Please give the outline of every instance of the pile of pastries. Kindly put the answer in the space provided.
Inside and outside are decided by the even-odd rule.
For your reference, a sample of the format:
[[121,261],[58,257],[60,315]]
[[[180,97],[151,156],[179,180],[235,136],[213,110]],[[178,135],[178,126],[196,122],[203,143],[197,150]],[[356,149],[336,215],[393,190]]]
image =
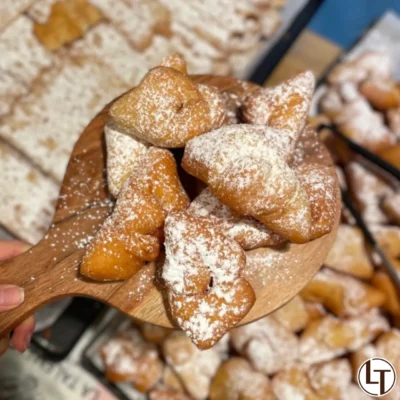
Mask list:
[[[369,358],[382,357],[390,361],[396,370],[400,371],[400,301],[388,276],[380,267],[380,259],[367,245],[361,232],[347,210],[343,209],[337,237],[323,267],[298,296],[276,312],[258,321],[231,330],[211,349],[200,351],[183,332],[172,331],[146,324],[132,326],[119,332],[105,344],[101,351],[106,376],[112,382],[128,382],[153,400],[229,400],[233,399],[322,400],[361,400],[370,398],[357,385],[357,372],[360,365]],[[347,186],[370,228],[395,267],[400,273],[400,244],[399,191],[390,179],[347,150],[327,132],[321,132],[322,137],[338,163],[337,171],[343,184]],[[198,215],[213,215],[213,219],[227,232],[234,229],[235,215],[229,214],[229,222],[221,222],[221,216],[227,215],[226,208],[215,202],[208,190],[199,197],[205,206],[201,207],[192,202],[190,207]],[[351,62],[369,65],[373,59],[387,60],[387,54],[368,53]],[[371,112],[378,116],[392,135],[394,131],[388,124],[389,118],[368,102]],[[366,101],[354,83],[345,79],[343,85],[351,88],[360,101]],[[400,397],[400,383],[394,389],[385,399],[396,400]],[[330,122],[331,114],[309,119],[310,123]],[[393,143],[378,154],[385,156],[391,151],[396,152],[396,138]],[[343,84],[338,83],[328,88],[338,94]],[[374,68],[383,68],[385,62],[373,62]],[[399,163],[400,157],[387,158],[389,162]],[[369,69],[368,75],[381,74],[378,70]],[[143,370],[152,368],[153,374],[143,374]],[[345,75],[351,78],[353,73],[350,68]],[[239,244],[246,246],[243,235]],[[339,76],[334,69],[332,77]],[[395,108],[386,112],[394,114]],[[346,62],[343,71],[350,66]],[[279,244],[279,236],[273,239]],[[358,141],[360,136],[351,136]]]
[[[110,192],[117,199],[114,210],[87,247],[80,269],[82,275],[93,280],[106,281],[126,280],[136,274],[149,262],[157,262],[162,280],[162,289],[168,300],[169,312],[176,323],[201,350],[210,348],[243,319],[255,302],[255,292],[244,274],[247,267],[246,250],[292,243],[303,244],[329,233],[333,228],[338,197],[337,179],[329,157],[323,159],[323,148],[314,131],[306,122],[314,90],[314,76],[307,71],[273,88],[256,88],[243,92],[242,99],[237,98],[232,111],[228,92],[223,96],[214,85],[194,82],[187,74],[185,60],[178,54],[173,54],[162,61],[161,65],[150,70],[138,85],[113,103],[105,130],[107,149],[107,169]],[[180,166],[175,159],[176,149],[183,149]],[[186,185],[182,184],[180,176],[186,173]],[[228,117],[229,111],[236,116],[236,120]],[[192,198],[187,193],[190,189]]]

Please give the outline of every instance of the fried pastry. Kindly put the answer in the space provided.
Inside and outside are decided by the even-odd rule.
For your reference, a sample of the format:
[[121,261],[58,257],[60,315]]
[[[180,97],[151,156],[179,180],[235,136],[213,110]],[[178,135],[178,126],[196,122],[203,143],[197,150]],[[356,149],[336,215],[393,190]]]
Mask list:
[[199,400],[205,400],[209,395],[209,387],[212,379],[224,358],[226,356],[225,349],[227,338],[211,349],[204,351],[200,351],[183,332],[174,331],[171,335],[167,337],[162,346],[163,354],[167,362],[179,377],[183,385],[192,398]]
[[371,309],[375,307],[379,307],[383,305],[385,301],[385,294],[379,290],[363,282],[346,275],[335,272],[328,269],[323,269],[318,272],[310,283],[301,291],[301,295],[305,300],[323,303],[324,307],[338,316],[354,316]]
[[288,330],[292,332],[297,332],[304,329],[309,321],[309,317],[304,300],[298,295],[282,307],[276,311],[271,314],[271,317],[276,320],[284,327]]
[[131,136],[129,136],[119,131],[115,125],[110,120],[104,128],[107,151],[107,180],[109,191],[116,199],[122,187],[135,168],[140,162],[142,158],[147,152],[149,145]]
[[400,169],[400,144],[396,144],[396,145],[390,147],[386,149],[385,149],[379,153],[379,156],[383,158],[383,159],[397,168]]
[[304,163],[295,168],[297,174],[310,202],[312,224],[311,222],[310,237],[311,240],[316,239],[330,232],[334,228],[336,213],[335,215],[336,205],[338,200],[339,192],[335,170],[330,167],[322,165],[310,163]]
[[388,123],[388,125],[391,130],[396,136],[399,140],[400,138],[400,107],[396,107],[398,108],[394,108],[387,111],[386,116]]
[[137,329],[133,326],[128,329],[119,333],[113,338],[105,344],[101,351],[101,354],[105,370],[105,374],[108,380],[113,383],[126,382],[132,383],[136,389],[142,392],[146,392],[152,388],[159,380],[162,374],[163,364],[159,357],[155,346],[145,342]]
[[373,225],[369,227],[375,238],[380,246],[388,256],[395,259],[400,257],[400,227],[394,226],[389,226]]
[[308,317],[308,321],[313,321],[321,318],[327,315],[327,311],[321,303],[315,302],[305,301],[304,303],[305,307]]
[[121,280],[129,278],[142,268],[145,263],[156,259],[160,249],[160,231],[168,212],[186,209],[189,204],[189,200],[180,183],[173,155],[167,150],[151,148],[144,159],[126,182],[121,190],[113,213],[105,222],[87,248],[80,269],[81,274],[91,279],[98,280]]
[[288,80],[273,88],[261,88],[248,96],[247,100],[243,103],[242,113],[244,121],[248,123],[260,125],[265,125],[282,130],[281,134],[288,137],[290,146],[294,149],[299,136],[301,132],[304,128],[311,104],[315,86],[315,79],[312,72],[308,71],[297,75],[293,78]]
[[390,219],[392,221],[395,223],[400,225],[400,193],[393,193],[386,195],[382,203],[382,207],[385,212]]
[[143,337],[147,342],[157,344],[161,344],[165,339],[172,331],[173,330],[169,329],[144,322],[139,325],[139,328]]
[[337,359],[325,363],[312,366],[308,373],[310,383],[312,387],[321,398],[325,400],[338,400],[342,399],[351,383],[352,373],[350,362],[346,359]]
[[110,109],[110,117],[122,131],[157,146],[164,147],[184,147],[189,139],[219,127],[225,122],[225,114],[223,105],[218,92],[214,87],[203,84],[196,84],[185,74],[174,68],[161,66],[150,70],[138,85],[115,102]]
[[330,84],[334,85],[349,81],[355,83],[359,83],[367,78],[390,79],[393,71],[392,61],[389,55],[383,52],[373,51],[367,51],[362,54],[353,60],[344,62],[335,67],[328,76],[327,79]]
[[239,243],[243,249],[252,249],[265,246],[275,246],[283,243],[285,240],[271,231],[262,223],[250,217],[244,217],[236,214],[228,207],[219,201],[207,187],[195,198],[188,209],[188,213],[194,216],[207,218],[215,224],[221,230],[223,234]]
[[172,389],[155,389],[149,393],[149,400],[191,400],[190,398],[183,393]]
[[373,110],[366,100],[363,97],[350,103],[335,117],[334,121],[338,126],[339,131],[352,140],[373,152],[377,152],[385,150],[395,143],[395,137],[393,134],[384,123],[383,115]]
[[275,400],[269,379],[264,375],[254,370],[249,362],[242,358],[238,357],[233,357],[221,365],[213,379],[210,388],[210,400],[225,400],[232,399],[255,400]]
[[164,369],[162,380],[163,385],[170,389],[177,390],[175,391],[181,392],[185,392],[184,386],[183,385],[179,377],[175,371],[167,364]]
[[283,369],[290,363],[294,362],[297,358],[299,354],[298,339],[296,335],[288,330],[270,315],[250,324],[241,326],[231,331],[231,341],[233,346],[237,352],[245,357],[251,362],[255,369],[265,374],[273,374]]
[[379,334],[388,330],[389,325],[386,319],[381,315],[377,309],[372,309],[366,313],[347,319],[339,319],[329,315],[323,318],[310,323],[301,335],[299,343],[300,355],[300,360],[306,364],[315,364],[333,359],[344,354],[349,351],[355,351],[366,345],[376,338]]
[[388,218],[381,208],[380,204],[385,197],[390,195],[394,192],[385,181],[375,174],[370,169],[358,162],[352,162],[345,167],[345,172],[348,184],[349,190],[353,200],[361,212],[366,222],[372,224],[384,224],[388,222]]
[[280,372],[272,378],[272,383],[273,391],[276,397],[280,400],[292,400],[298,398],[304,400],[325,400],[324,398],[319,396],[314,390],[308,377],[306,367],[299,365],[294,365]]
[[206,349],[212,346],[219,340],[232,328],[241,321],[251,308],[255,300],[255,295],[251,286],[241,275],[246,263],[245,255],[238,243],[223,235],[215,225],[207,219],[192,216],[185,212],[169,213],[165,223],[165,242],[166,258],[162,275],[168,289],[168,298],[171,314],[177,323],[200,349]]
[[279,146],[272,147],[273,143],[260,132],[259,128],[249,125],[229,125],[196,138],[189,141],[185,149],[182,165],[187,172],[199,179],[207,183],[212,193],[224,204],[239,214],[253,217],[265,224],[269,229],[292,242],[301,243],[309,241],[311,226],[311,209],[310,202],[305,191],[295,173],[284,160]]
[[168,56],[164,57],[160,64],[160,66],[162,66],[172,68],[184,74],[188,74],[186,62],[182,55],[179,53],[175,53]]
[[386,111],[390,109],[400,107],[400,92],[396,85],[393,81],[390,80],[374,79],[363,81],[360,86],[360,91],[362,94],[370,103],[374,108],[382,111]]
[[358,227],[342,224],[340,224],[338,228],[336,239],[324,263],[327,266],[332,269],[352,275],[357,278],[366,279],[371,278],[373,274],[373,267],[366,250],[364,238],[362,232]]
[[[372,285],[385,294],[385,301],[383,305],[384,309],[394,316],[400,316],[400,300],[398,296],[396,288],[388,274],[382,271],[375,272],[375,274],[371,282]],[[396,268],[398,274],[400,274],[400,268]],[[392,265],[395,265],[395,260],[391,260]]]

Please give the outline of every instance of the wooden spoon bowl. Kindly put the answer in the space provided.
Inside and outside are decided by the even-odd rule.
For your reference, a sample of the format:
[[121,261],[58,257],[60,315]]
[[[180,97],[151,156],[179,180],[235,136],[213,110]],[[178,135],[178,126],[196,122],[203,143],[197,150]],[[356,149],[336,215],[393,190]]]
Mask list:
[[[55,299],[67,296],[87,296],[103,302],[136,319],[166,327],[175,327],[174,323],[169,317],[162,293],[156,281],[157,267],[155,263],[150,263],[132,278],[122,282],[95,282],[87,280],[79,275],[79,266],[87,243],[96,232],[112,210],[112,203],[109,199],[105,177],[105,161],[106,157],[103,130],[108,117],[109,104],[89,124],[80,137],[73,150],[61,190],[52,226],[43,240],[27,252],[0,265],[0,284],[17,284],[25,289],[25,302],[14,310],[0,314],[0,336],[11,330],[38,308]],[[274,311],[289,301],[311,280],[325,259],[333,243],[339,221],[341,204],[338,193],[336,205],[336,221],[333,231],[321,238],[303,245],[290,245],[282,249],[257,249],[252,252],[262,257],[268,254],[269,260],[276,260],[246,272],[246,276],[255,289],[257,300],[253,307],[240,324],[244,324],[258,319]],[[241,97],[258,88],[255,85],[227,77],[195,76],[194,81],[215,85],[221,92],[231,92]]]

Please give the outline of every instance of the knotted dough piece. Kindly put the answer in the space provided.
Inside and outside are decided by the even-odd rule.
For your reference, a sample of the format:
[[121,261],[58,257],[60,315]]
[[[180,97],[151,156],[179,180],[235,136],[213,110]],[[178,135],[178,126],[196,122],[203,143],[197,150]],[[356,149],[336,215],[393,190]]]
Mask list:
[[119,280],[128,279],[141,269],[146,262],[155,260],[159,254],[160,248],[161,230],[168,212],[186,209],[189,204],[188,198],[180,183],[173,155],[167,150],[150,148],[144,159],[133,172],[131,176],[125,183],[120,193],[113,213],[105,222],[88,247],[82,261],[80,272],[86,277],[96,280]]
[[219,127],[225,122],[225,113],[222,101],[216,88],[203,84],[196,84],[185,74],[177,69],[176,63],[171,61],[164,61],[174,66],[173,68],[162,66],[154,68],[147,73],[138,86],[132,89],[113,104],[110,110],[110,115],[112,119],[124,132],[157,146],[174,148],[183,147],[189,139]]
[[304,243],[310,240],[311,220],[311,208],[307,194],[296,174],[285,161],[278,147],[274,147],[272,142],[256,127],[249,125],[229,125],[190,140],[185,149],[182,165],[187,172],[208,184],[211,191],[220,201],[239,214],[253,217],[265,224],[268,228],[282,237],[296,243]]
[[223,235],[215,225],[209,220],[192,216],[185,212],[176,212],[168,215],[165,222],[165,244],[166,258],[162,275],[168,289],[168,298],[172,316],[197,347],[204,349],[210,348],[229,330],[242,320],[244,316],[248,313],[255,301],[255,295],[251,285],[240,275],[246,264],[246,260],[244,252],[238,243]]
[[267,246],[275,246],[283,243],[286,240],[269,230],[266,226],[253,218],[249,217],[245,217],[238,215],[217,199],[212,193],[209,188],[205,188],[192,202],[188,210],[191,215],[206,218],[213,222],[222,231],[224,235],[238,242],[244,250]]
[[301,132],[304,128],[311,104],[315,86],[315,79],[312,72],[307,71],[292,78],[273,88],[261,88],[249,95],[243,106],[243,121],[253,124],[267,125],[274,128],[281,130],[281,134],[287,136],[290,141],[290,146],[293,149]]
[[116,198],[118,195],[124,183],[129,177],[134,169],[140,162],[142,158],[146,153],[149,147],[149,145],[133,137],[120,132],[113,122],[109,121],[104,128],[107,152],[107,180],[110,193]]

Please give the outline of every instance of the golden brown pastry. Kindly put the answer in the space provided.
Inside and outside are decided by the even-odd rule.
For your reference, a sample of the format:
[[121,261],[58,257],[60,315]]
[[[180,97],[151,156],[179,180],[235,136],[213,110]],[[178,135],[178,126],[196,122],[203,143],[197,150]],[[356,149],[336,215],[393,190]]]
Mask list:
[[293,365],[275,375],[272,381],[273,390],[276,397],[280,400],[292,400],[298,398],[304,400],[325,400],[324,398],[319,396],[312,387],[308,376],[306,367],[299,365]]
[[293,78],[288,80],[273,88],[261,88],[250,94],[243,105],[242,112],[244,121],[248,123],[260,125],[265,125],[282,130],[282,135],[289,137],[289,145],[294,148],[301,132],[304,129],[310,107],[315,85],[315,79],[312,72],[308,71],[297,75]]
[[385,301],[385,294],[379,290],[363,282],[346,275],[335,272],[328,269],[323,269],[318,272],[313,279],[301,292],[301,296],[306,300],[319,302],[323,304],[328,310],[333,312],[336,316],[355,316],[360,314],[375,307],[379,307],[383,305]]
[[385,124],[383,115],[373,110],[369,104],[364,98],[360,98],[346,105],[340,113],[335,117],[334,122],[337,124],[339,131],[352,140],[373,152],[380,152],[392,146],[395,142],[395,137]]
[[133,384],[136,389],[142,392],[147,392],[158,382],[161,377],[163,368],[163,364],[159,357],[155,346],[145,342],[137,329],[132,326],[128,329],[119,333],[113,338],[105,344],[101,351],[101,354],[107,379],[111,382],[115,383],[122,382],[129,382]]
[[346,359],[338,359],[312,366],[308,373],[310,384],[315,391],[323,400],[341,400],[345,395],[351,383],[352,373],[350,362]]
[[352,162],[345,167],[345,172],[348,184],[349,190],[353,200],[358,208],[361,212],[366,222],[372,224],[385,224],[388,222],[388,218],[383,211],[381,207],[381,203],[385,197],[390,195],[394,192],[389,185],[380,177],[374,173],[372,169],[357,162]]
[[138,86],[134,88],[115,102],[110,109],[110,117],[122,131],[157,146],[164,147],[184,147],[189,139],[219,127],[224,123],[225,117],[224,108],[217,89],[211,86],[193,83],[187,75],[174,68],[160,66],[149,71]]
[[149,145],[133,137],[120,132],[115,125],[110,120],[104,128],[107,151],[107,178],[108,188],[111,194],[116,198],[117,198],[122,186],[129,177],[145,155],[149,147]]
[[309,321],[309,317],[304,300],[298,295],[282,307],[276,311],[271,314],[271,317],[276,320],[283,326],[288,330],[292,332],[297,332],[304,329]]
[[380,152],[379,155],[381,157],[386,161],[393,165],[394,166],[400,169],[400,144],[396,144]]
[[392,61],[390,57],[387,53],[376,51],[367,51],[362,54],[353,60],[344,62],[335,67],[329,75],[327,79],[330,84],[335,85],[345,82],[359,83],[367,78],[390,79],[393,71]]
[[391,221],[395,223],[400,225],[400,193],[393,193],[388,195],[384,198],[384,199],[382,203],[382,207]]
[[304,304],[305,304],[305,308],[307,312],[309,321],[313,321],[317,319],[319,319],[327,315],[327,311],[321,303],[315,302],[305,301]]
[[365,98],[370,102],[373,107],[379,110],[384,111],[395,108],[400,106],[400,92],[396,85],[393,81],[389,80],[375,79],[370,79],[361,83],[360,87],[360,91]]
[[275,400],[269,380],[266,376],[254,370],[249,362],[242,358],[238,357],[233,357],[221,365],[213,379],[210,388],[210,400],[229,400],[233,399],[250,400]]
[[294,362],[299,356],[298,339],[296,335],[288,330],[275,319],[271,316],[268,316],[250,324],[241,326],[231,331],[231,341],[234,348],[237,352],[245,357],[251,362],[255,369],[267,375],[275,373],[285,368],[288,364]]
[[395,258],[400,258],[400,227],[394,226],[371,225],[370,228],[372,233],[382,249],[384,250],[385,254],[392,258],[397,259]]
[[144,323],[139,324],[139,328],[144,339],[148,342],[156,344],[161,344],[165,339],[172,331],[173,330],[169,329],[144,322]]
[[[239,214],[253,217],[259,220],[275,233],[293,242],[302,243],[309,241],[311,226],[311,211],[310,202],[305,191],[295,173],[284,161],[283,153],[279,144],[273,147],[264,134],[260,132],[260,128],[249,125],[229,125],[191,140],[186,146],[182,163],[183,168],[190,174],[207,183],[211,191],[220,201]],[[271,132],[265,127],[265,133]]]
[[373,274],[373,267],[366,250],[364,238],[362,232],[358,227],[342,224],[340,224],[338,230],[335,242],[329,252],[324,264],[332,269],[352,275],[355,277],[365,279],[371,278]]
[[[372,285],[385,294],[385,301],[382,307],[386,310],[392,315],[396,316],[400,316],[400,300],[398,296],[397,291],[392,281],[388,274],[382,271],[375,272],[375,274],[371,282]],[[400,275],[400,262],[397,268],[396,267],[396,260],[391,260],[392,265],[395,266],[397,273]]]
[[400,139],[400,107],[396,108],[394,108],[387,111],[386,116],[389,128],[390,128],[392,132],[396,135],[397,139]]
[[239,243],[243,249],[252,249],[264,246],[275,246],[283,243],[285,240],[271,231],[262,223],[250,217],[245,217],[238,215],[231,210],[217,199],[207,187],[193,200],[189,207],[188,212],[192,215],[206,218],[213,222],[225,235]]
[[167,150],[151,148],[144,159],[123,186],[112,215],[105,222],[87,248],[80,269],[81,274],[91,279],[98,280],[121,280],[129,278],[142,268],[145,263],[156,259],[160,250],[160,229],[163,225],[167,213],[176,210],[181,210],[187,208],[189,200],[180,183],[173,155]]
[[177,373],[167,364],[164,369],[162,380],[163,385],[170,389],[172,389],[179,392],[185,392],[185,389]]
[[347,319],[339,319],[329,315],[321,319],[313,321],[306,328],[301,335],[299,343],[300,351],[300,360],[306,364],[315,364],[333,359],[344,354],[349,351],[355,351],[366,345],[376,338],[379,334],[388,330],[389,325],[386,319],[381,315],[377,309],[373,309],[361,315]]
[[295,168],[297,174],[310,202],[312,223],[311,222],[310,237],[311,240],[316,239],[330,232],[334,227],[336,215],[336,206],[339,196],[339,188],[337,184],[336,172],[333,168],[313,163],[304,163]]
[[160,66],[169,67],[181,72],[181,73],[186,74],[188,73],[187,68],[186,62],[183,56],[179,53],[175,53],[170,55],[163,58],[160,64]]
[[172,389],[155,389],[149,393],[149,400],[191,400],[190,398],[183,393]]
[[224,339],[216,346],[209,350],[201,351],[191,342],[184,332],[174,331],[171,335],[167,337],[162,346],[163,354],[168,364],[175,372],[179,377],[183,385],[191,397],[197,400],[205,400],[209,395],[209,389],[211,381],[221,363],[226,356],[228,338]]
[[245,255],[238,243],[223,235],[215,225],[207,219],[192,216],[186,212],[169,213],[165,223],[165,244],[166,258],[162,275],[168,289],[168,299],[172,316],[180,326],[200,349],[210,348],[232,328],[241,321],[251,308],[255,300],[255,295],[251,286],[241,275],[246,263]]

